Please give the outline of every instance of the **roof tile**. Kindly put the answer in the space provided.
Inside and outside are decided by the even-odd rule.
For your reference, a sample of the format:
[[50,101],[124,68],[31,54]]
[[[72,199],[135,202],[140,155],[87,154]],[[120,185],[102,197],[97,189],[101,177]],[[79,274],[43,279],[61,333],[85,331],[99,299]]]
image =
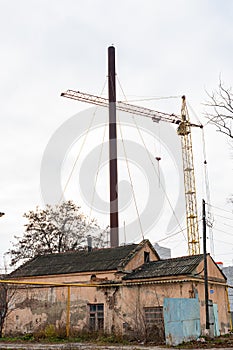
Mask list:
[[50,275],[65,274],[81,272],[104,271],[115,270],[119,268],[123,268],[136,252],[144,245],[140,244],[130,244],[128,245],[111,248],[95,249],[88,253],[86,250],[60,253],[48,254],[38,256],[30,260],[11,273],[9,277],[22,277],[37,276]]
[[192,256],[186,256],[177,258],[173,258],[162,260],[150,262],[143,265],[131,273],[127,275],[122,279],[126,280],[138,279],[147,278],[154,278],[159,277],[172,276],[192,274],[196,268],[203,259],[203,255],[196,255]]

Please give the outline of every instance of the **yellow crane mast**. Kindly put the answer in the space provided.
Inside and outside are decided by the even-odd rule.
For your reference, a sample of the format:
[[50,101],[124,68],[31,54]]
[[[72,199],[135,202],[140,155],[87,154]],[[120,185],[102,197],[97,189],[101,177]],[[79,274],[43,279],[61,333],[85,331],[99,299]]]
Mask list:
[[198,218],[197,207],[196,190],[194,168],[192,145],[191,126],[187,109],[185,96],[182,96],[181,121],[178,127],[177,132],[179,136],[181,136],[182,155],[183,159],[184,186],[185,193],[186,211],[187,234],[188,240],[188,250],[190,255],[200,254],[200,241],[198,227]]
[[[185,96],[182,96],[182,101],[181,116],[173,114],[165,113],[134,105],[123,102],[122,101],[116,102],[116,109],[138,115],[151,118],[155,122],[163,121],[177,124],[178,126],[177,132],[181,139],[183,163],[184,181],[186,208],[187,235],[188,241],[188,249],[189,255],[200,254],[200,241],[198,227],[197,205],[196,192],[194,168],[192,145],[191,127],[198,127],[202,128],[202,125],[195,124],[190,122],[186,104]],[[72,90],[68,90],[60,95],[60,96],[104,107],[109,107],[109,102],[106,98]]]

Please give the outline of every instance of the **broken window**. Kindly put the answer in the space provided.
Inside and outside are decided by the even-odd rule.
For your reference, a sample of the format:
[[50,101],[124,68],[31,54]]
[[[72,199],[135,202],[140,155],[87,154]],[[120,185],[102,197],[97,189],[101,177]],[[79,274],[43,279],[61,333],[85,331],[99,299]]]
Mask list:
[[96,331],[103,330],[104,326],[104,304],[89,304],[89,329],[92,331]]

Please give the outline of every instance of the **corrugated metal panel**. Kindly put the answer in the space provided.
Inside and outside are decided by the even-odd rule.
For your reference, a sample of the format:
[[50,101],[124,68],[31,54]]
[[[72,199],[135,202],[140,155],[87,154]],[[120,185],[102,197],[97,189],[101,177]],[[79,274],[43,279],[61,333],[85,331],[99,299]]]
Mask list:
[[197,298],[193,299],[177,298],[165,298],[163,308],[164,306],[164,318],[165,332],[166,344],[173,346],[180,344],[185,341],[189,341],[195,339],[199,337],[201,333],[200,320],[200,312],[199,303]]
[[123,278],[126,280],[142,278],[169,276],[183,275],[190,274],[194,272],[196,268],[203,259],[203,255],[197,255],[193,256],[187,256],[178,258],[174,258],[156,261],[145,264],[130,274]]
[[85,250],[53,254],[47,254],[38,256],[27,262],[12,273],[11,272],[10,277],[16,277],[35,276],[55,274],[65,274],[78,272],[95,271],[101,271],[114,270],[118,268],[118,266],[122,266],[141,248],[141,246],[136,244],[129,245],[112,248],[93,250],[89,252]]

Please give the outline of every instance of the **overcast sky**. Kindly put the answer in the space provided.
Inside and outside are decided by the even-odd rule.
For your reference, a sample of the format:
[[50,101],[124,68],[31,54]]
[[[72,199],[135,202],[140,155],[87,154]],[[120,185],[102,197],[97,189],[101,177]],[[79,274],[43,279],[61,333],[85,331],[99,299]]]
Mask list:
[[[196,123],[195,114],[205,124],[203,101],[207,99],[205,90],[211,91],[217,87],[220,73],[227,86],[231,86],[233,81],[232,63],[233,59],[233,32],[232,28],[233,4],[231,0],[146,0],[91,1],[71,0],[0,0],[0,90],[1,95],[0,112],[1,118],[0,139],[1,145],[0,202],[0,210],[6,213],[1,219],[1,229],[0,264],[3,265],[2,256],[10,247],[14,235],[22,236],[24,220],[22,218],[23,213],[44,205],[40,187],[40,172],[42,158],[49,141],[59,127],[77,113],[91,106],[60,97],[60,93],[68,89],[74,89],[99,95],[105,81],[107,72],[107,47],[113,43],[116,48],[118,77],[128,99],[186,95],[190,106],[195,113],[189,115]],[[227,203],[227,198],[232,191],[232,163],[227,138],[216,132],[213,126],[206,126],[205,131],[211,199],[215,216],[214,229],[215,257],[217,261],[223,261],[225,265],[233,264],[233,215],[229,212],[231,208]],[[194,152],[198,193],[198,208],[200,212],[204,185],[201,137],[194,131]],[[181,99],[141,101],[140,104],[158,110],[179,113]],[[173,239],[161,241],[161,245],[171,247],[173,256],[187,254],[187,243],[182,235],[176,235]],[[153,242],[167,237],[160,223],[158,234],[156,227],[147,237]],[[68,174],[79,149],[74,148],[64,161],[64,166],[71,167],[63,173]],[[77,193],[68,189],[67,199],[72,199],[78,204],[82,204],[82,200]],[[167,189],[170,197],[174,196],[171,184],[167,178]],[[108,217],[99,219],[108,225]],[[88,214],[88,208],[83,205],[84,211]],[[103,198],[108,197],[103,193]]]

